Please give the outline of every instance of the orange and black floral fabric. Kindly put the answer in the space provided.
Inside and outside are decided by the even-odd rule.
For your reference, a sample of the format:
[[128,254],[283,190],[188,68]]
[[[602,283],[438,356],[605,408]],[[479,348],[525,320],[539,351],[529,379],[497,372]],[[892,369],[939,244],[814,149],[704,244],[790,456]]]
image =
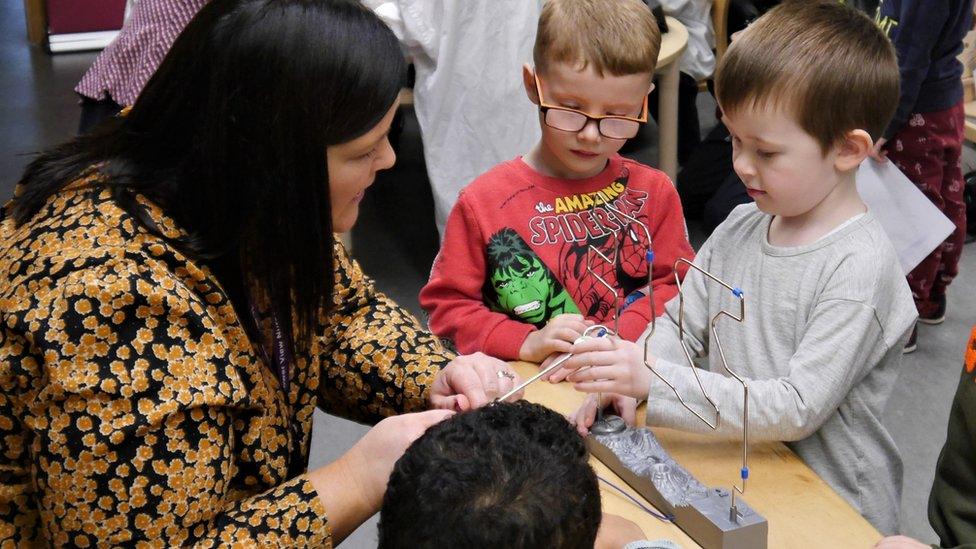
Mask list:
[[[379,292],[337,243],[336,308],[319,319],[318,336],[308,356],[296,357],[287,396],[274,372],[264,365],[248,339],[229,300],[209,271],[180,254],[174,247],[144,231],[100,188],[85,180],[59,193],[28,223],[17,228],[11,219],[0,219],[0,547],[45,545],[240,546],[331,546],[326,508],[305,476],[314,408],[368,423],[393,414],[423,409],[435,374],[453,357],[408,314]],[[166,236],[179,236],[179,230],[155,205],[139,199]],[[288,473],[297,455],[301,472]]]

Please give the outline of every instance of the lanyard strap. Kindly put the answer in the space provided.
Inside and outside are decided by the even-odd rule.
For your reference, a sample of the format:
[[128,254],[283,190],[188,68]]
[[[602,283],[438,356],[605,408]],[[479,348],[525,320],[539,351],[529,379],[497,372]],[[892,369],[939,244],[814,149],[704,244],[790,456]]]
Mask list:
[[[278,376],[283,392],[288,395],[290,387],[290,375],[291,365],[294,361],[290,335],[283,330],[277,311],[272,307],[271,319],[272,327],[272,353],[269,357],[266,347],[258,341],[259,347],[267,366]],[[255,306],[252,302],[250,305],[251,313],[259,333],[257,334],[260,338],[261,319]]]

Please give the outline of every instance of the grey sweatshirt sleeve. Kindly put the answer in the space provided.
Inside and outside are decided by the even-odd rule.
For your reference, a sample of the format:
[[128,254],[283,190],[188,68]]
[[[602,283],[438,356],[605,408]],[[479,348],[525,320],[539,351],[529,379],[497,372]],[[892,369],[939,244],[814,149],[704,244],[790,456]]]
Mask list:
[[[791,358],[787,376],[774,379],[748,380],[750,395],[750,439],[788,441],[803,439],[815,432],[846,397],[849,391],[878,359],[876,342],[882,338],[881,327],[872,308],[860,302],[837,299],[821,302],[817,306],[796,352]],[[702,385],[719,407],[721,418],[716,434],[732,438],[740,437],[742,430],[743,388],[738,381],[724,374],[698,370]],[[653,424],[699,432],[712,432],[710,428],[680,406],[671,390],[664,384],[652,380],[648,402],[648,418]],[[687,403],[708,419],[711,410],[689,367],[659,358],[655,368],[675,386]],[[695,317],[702,316],[699,308]]]

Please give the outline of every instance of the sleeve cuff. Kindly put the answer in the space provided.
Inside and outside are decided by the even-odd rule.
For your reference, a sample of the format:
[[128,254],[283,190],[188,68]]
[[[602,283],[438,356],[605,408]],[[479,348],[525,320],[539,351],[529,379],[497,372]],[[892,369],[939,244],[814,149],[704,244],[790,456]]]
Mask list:
[[259,495],[243,500],[235,510],[225,514],[225,523],[221,529],[222,542],[244,541],[245,545],[270,546],[304,546],[330,547],[333,543],[325,507],[306,475],[300,475]]
[[621,314],[618,324],[619,332],[619,336],[624,339],[634,342],[641,336],[648,326],[649,319],[637,311],[628,310]]
[[488,333],[484,339],[482,352],[493,357],[503,360],[518,360],[521,347],[529,333],[535,330],[535,326],[514,321],[500,322],[495,328]]

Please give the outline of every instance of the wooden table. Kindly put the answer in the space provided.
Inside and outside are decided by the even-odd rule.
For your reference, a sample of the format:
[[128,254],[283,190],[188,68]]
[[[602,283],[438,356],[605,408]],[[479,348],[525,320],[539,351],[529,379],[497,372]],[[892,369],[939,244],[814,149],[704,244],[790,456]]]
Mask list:
[[671,16],[665,16],[669,31],[663,35],[657,63],[657,72],[659,76],[658,113],[659,145],[658,168],[674,181],[677,175],[678,107],[679,61],[688,43],[688,33],[684,25]]
[[[881,534],[782,443],[751,443],[749,459],[751,473],[744,500],[768,520],[769,526],[768,548],[836,547],[869,548],[881,538]],[[741,447],[739,443],[662,428],[653,428],[656,436],[674,458],[707,486],[731,488],[741,466]],[[622,516],[637,523],[650,539],[669,538],[688,548],[700,547],[675,525],[660,521],[646,514],[617,492],[601,483],[604,511]],[[565,414],[572,413],[583,400],[584,395],[575,391],[566,383],[555,385],[539,381],[527,387],[525,398]],[[598,475],[612,482],[649,505],[598,460],[591,458],[591,462]],[[534,364],[517,362],[512,365],[525,380],[538,370]]]

